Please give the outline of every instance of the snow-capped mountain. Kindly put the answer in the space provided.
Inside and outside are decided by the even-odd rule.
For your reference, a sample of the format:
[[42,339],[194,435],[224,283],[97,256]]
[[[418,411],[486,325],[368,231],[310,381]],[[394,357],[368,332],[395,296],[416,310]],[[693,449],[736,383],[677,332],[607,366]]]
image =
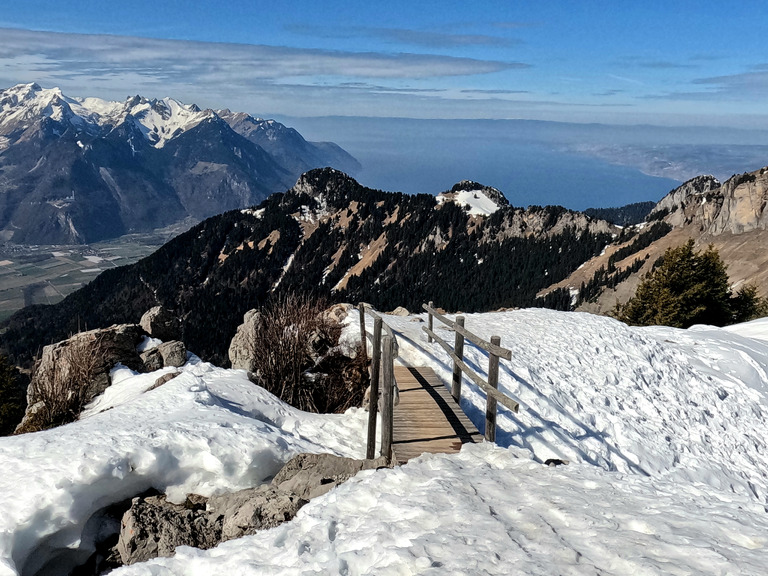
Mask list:
[[482,215],[487,216],[497,211],[501,207],[510,204],[503,193],[496,188],[485,186],[473,181],[463,180],[452,187],[450,191],[440,193],[437,197],[438,202],[442,203],[447,201],[451,201],[461,206],[467,206],[470,216]]
[[200,219],[230,209],[251,206],[272,193],[287,189],[303,171],[329,165],[351,170],[360,168],[355,160],[335,144],[306,142],[297,131],[270,120],[261,120],[243,113],[207,110],[169,98],[159,100],[133,96],[122,102],[64,96],[58,88],[44,89],[35,83],[15,86],[0,92],[0,233],[4,239],[19,243],[82,243],[113,237],[129,232],[149,230],[190,217]]

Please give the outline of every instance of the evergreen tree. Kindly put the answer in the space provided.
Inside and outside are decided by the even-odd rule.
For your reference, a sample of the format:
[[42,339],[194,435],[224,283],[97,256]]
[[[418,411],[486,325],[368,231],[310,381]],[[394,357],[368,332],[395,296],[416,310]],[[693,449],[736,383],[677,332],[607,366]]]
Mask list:
[[[623,305],[618,305],[614,311],[615,316],[624,322],[637,325],[665,325],[685,328],[695,324],[709,324],[721,326],[731,323],[736,319],[736,308],[747,310],[750,294],[732,297],[726,267],[711,244],[704,252],[694,250],[694,241],[690,240],[684,245],[666,250],[661,264],[646,276],[631,299]],[[757,291],[751,294],[754,302]]]
[[12,434],[16,426],[21,422],[26,406],[26,393],[25,380],[18,371],[8,360],[5,356],[0,356],[0,436],[4,436]]

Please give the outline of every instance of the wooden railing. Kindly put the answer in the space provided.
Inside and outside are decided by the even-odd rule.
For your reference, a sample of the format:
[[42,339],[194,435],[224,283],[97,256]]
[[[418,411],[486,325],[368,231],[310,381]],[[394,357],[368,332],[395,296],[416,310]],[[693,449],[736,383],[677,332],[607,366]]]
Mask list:
[[[371,359],[368,434],[367,439],[366,459],[372,459],[375,455],[375,451],[379,387],[382,393],[382,426],[381,433],[380,454],[390,463],[392,456],[394,396],[394,361],[398,354],[398,344],[394,332],[383,321],[380,315],[368,305],[361,302],[358,307],[360,319],[361,338],[364,358],[367,362],[367,338],[371,336]],[[374,319],[373,333],[369,334],[366,329],[365,322],[365,314],[369,315]]]
[[[501,341],[500,336],[492,336],[490,342],[483,339],[465,329],[463,316],[457,316],[455,322],[440,314],[434,307],[433,301],[421,306],[428,314],[428,325],[422,329],[426,332],[430,344],[434,339],[446,352],[453,359],[453,372],[451,393],[456,402],[460,404],[462,373],[466,374],[487,395],[485,437],[489,441],[495,441],[496,433],[496,420],[497,402],[517,413],[520,405],[514,400],[498,390],[498,384],[499,362],[500,358],[511,360],[512,351],[499,346]],[[489,357],[488,378],[487,383],[464,362],[464,343],[465,339],[487,352]],[[453,330],[455,334],[455,340],[453,348],[441,338],[434,333],[433,318],[435,318]]]

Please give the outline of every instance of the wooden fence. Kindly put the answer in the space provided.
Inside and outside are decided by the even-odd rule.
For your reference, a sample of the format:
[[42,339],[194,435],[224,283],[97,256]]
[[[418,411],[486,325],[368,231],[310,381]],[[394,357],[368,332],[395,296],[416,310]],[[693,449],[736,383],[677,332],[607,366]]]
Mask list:
[[[427,334],[429,344],[434,340],[449,354],[453,361],[453,372],[451,393],[456,402],[460,404],[462,373],[466,374],[476,385],[486,393],[487,400],[486,407],[486,415],[485,438],[489,441],[495,441],[496,433],[496,420],[497,402],[517,413],[519,407],[518,403],[498,390],[499,358],[511,360],[512,351],[500,346],[500,336],[492,336],[490,342],[483,339],[465,329],[463,316],[457,316],[455,321],[450,320],[438,312],[434,307],[433,302],[421,306],[428,314],[428,325],[422,328]],[[465,339],[487,352],[489,357],[488,378],[487,383],[464,362],[464,343]],[[455,334],[455,339],[453,348],[441,338],[435,334],[433,324],[434,317],[453,330]]]
[[[394,394],[394,361],[398,354],[398,344],[394,332],[383,321],[380,315],[365,303],[360,303],[358,307],[360,318],[361,339],[362,343],[364,358],[368,358],[367,345],[367,338],[371,336],[371,362],[368,430],[366,458],[372,459],[375,455],[376,431],[379,389],[382,393],[382,427],[381,432],[380,455],[385,457],[389,463],[392,457]],[[373,333],[369,335],[365,325],[365,314],[369,315],[374,319]]]

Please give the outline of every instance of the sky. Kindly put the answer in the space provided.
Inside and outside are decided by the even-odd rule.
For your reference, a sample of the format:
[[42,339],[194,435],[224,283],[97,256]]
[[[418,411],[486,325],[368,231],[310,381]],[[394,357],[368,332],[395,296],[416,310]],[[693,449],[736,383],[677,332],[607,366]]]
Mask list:
[[116,3],[100,0],[4,2],[0,11],[0,88],[34,80],[45,87],[59,86],[68,95],[121,99],[137,93],[149,97],[170,96],[205,107],[234,109],[262,116],[320,117],[325,116],[397,117],[431,119],[533,119],[588,123],[718,126],[768,129],[768,14],[762,2],[675,1],[502,1],[446,2],[393,0],[375,3],[295,0],[291,2],[138,0]]

